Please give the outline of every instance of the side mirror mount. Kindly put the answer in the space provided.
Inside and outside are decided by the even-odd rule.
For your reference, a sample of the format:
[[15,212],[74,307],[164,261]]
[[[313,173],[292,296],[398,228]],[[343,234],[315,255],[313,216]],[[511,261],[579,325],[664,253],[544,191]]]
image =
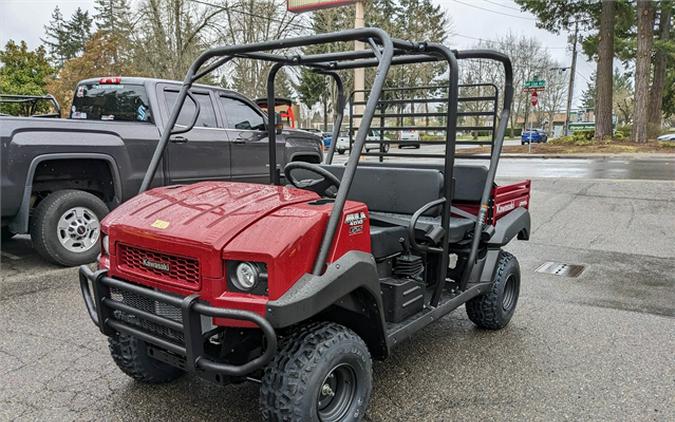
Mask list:
[[281,134],[283,129],[283,121],[280,113],[275,111],[274,116],[274,122],[276,133],[277,134]]

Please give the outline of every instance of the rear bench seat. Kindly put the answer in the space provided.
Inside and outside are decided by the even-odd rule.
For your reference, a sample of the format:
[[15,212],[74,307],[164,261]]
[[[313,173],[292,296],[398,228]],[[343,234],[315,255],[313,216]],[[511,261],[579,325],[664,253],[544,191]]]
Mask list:
[[[369,208],[371,220],[371,243],[373,255],[379,259],[402,251],[401,240],[408,237],[407,230],[412,214],[427,203],[442,197],[443,179],[442,171],[435,167],[419,168],[385,165],[364,165],[358,167],[349,194],[349,199],[365,203]],[[487,172],[484,167],[464,166],[457,166],[454,172],[461,174],[462,183],[456,183],[455,194],[460,202],[479,202]],[[469,219],[453,216],[450,220],[449,242],[454,243],[461,241],[474,226],[474,222]],[[440,225],[440,215],[441,207],[435,207],[423,215],[418,221],[416,228],[418,240],[423,240],[425,233],[434,226]],[[336,165],[321,165],[326,169],[341,179],[343,175],[345,167]]]

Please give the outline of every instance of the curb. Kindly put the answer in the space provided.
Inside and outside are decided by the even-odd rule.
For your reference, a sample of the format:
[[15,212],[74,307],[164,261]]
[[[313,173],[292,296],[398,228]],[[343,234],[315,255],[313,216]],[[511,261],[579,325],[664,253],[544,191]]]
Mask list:
[[618,158],[629,159],[641,159],[645,160],[654,159],[671,159],[675,160],[675,154],[662,153],[646,154],[621,153],[609,154],[514,154],[504,153],[499,157],[503,158],[522,159],[536,158],[534,159],[614,159]]

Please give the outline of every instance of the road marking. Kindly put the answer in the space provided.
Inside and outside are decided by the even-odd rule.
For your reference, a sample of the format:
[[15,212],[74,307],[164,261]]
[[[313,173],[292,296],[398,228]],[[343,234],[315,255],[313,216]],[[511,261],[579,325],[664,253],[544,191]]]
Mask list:
[[3,257],[13,260],[18,260],[22,259],[22,257],[9,253],[10,252],[1,251],[0,254]]

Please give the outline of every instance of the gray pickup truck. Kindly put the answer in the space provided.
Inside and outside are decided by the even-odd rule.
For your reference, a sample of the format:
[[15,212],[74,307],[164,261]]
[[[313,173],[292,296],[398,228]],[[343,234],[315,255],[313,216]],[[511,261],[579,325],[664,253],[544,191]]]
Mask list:
[[[136,194],[177,94],[181,82],[131,77],[109,77],[83,80],[76,88],[68,119],[0,116],[0,141],[2,236],[4,240],[15,234],[30,233],[34,248],[47,259],[68,266],[91,262],[99,252],[99,221],[110,210]],[[153,185],[182,184],[205,180],[227,180],[257,182],[268,181],[267,115],[250,100],[235,92],[211,86],[195,85],[190,91],[200,110],[194,127],[187,132],[172,137]],[[277,155],[282,166],[289,161],[304,161],[318,163],[322,161],[322,145],[319,137],[304,131],[284,130],[277,138]],[[176,125],[190,126],[197,108],[193,102],[187,101]]]

